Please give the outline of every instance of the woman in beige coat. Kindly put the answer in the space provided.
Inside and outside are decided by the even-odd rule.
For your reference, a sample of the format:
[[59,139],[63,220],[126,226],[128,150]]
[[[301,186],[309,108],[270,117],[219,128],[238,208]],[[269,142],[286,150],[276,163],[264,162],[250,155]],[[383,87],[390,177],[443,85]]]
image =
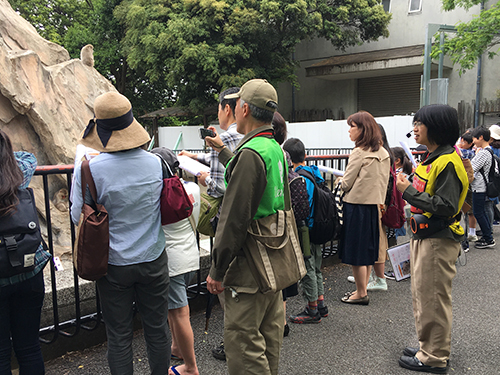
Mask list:
[[344,224],[342,228],[339,246],[339,255],[344,263],[352,265],[356,287],[356,291],[348,293],[340,300],[345,303],[368,305],[367,286],[372,264],[378,259],[379,247],[379,214],[378,205],[384,204],[390,172],[390,158],[388,153],[382,146],[382,138],[380,129],[372,115],[367,112],[361,111],[350,116],[347,121],[349,128],[349,137],[356,144],[350,156],[346,171],[341,181],[342,188],[345,192],[343,210]]

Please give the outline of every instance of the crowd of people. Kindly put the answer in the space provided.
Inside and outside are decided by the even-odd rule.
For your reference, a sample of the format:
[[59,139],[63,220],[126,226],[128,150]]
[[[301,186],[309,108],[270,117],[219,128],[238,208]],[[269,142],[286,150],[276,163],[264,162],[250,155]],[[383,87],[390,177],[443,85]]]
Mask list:
[[[186,289],[199,265],[199,253],[195,235],[203,199],[217,203],[217,210],[209,222],[215,235],[210,270],[206,280],[207,291],[218,296],[224,312],[224,341],[212,351],[215,358],[226,360],[229,374],[277,374],[282,341],[290,331],[289,324],[319,323],[328,316],[321,269],[322,246],[309,240],[309,231],[314,227],[315,189],[325,181],[317,166],[307,164],[305,144],[297,138],[286,139],[286,122],[278,112],[278,97],[275,88],[265,80],[254,79],[220,93],[218,117],[223,132],[204,138],[211,151],[206,154],[179,153],[209,165],[210,171],[199,174],[198,182],[207,189],[206,197],[195,182],[183,182],[194,207],[192,217],[165,225],[161,223],[160,198],[167,167],[172,173],[177,169],[176,155],[166,148],[145,149],[150,140],[148,133],[134,118],[129,100],[121,94],[109,92],[97,97],[94,104],[95,117],[82,134],[77,151],[71,199],[71,219],[78,225],[83,205],[103,204],[109,215],[109,257],[107,274],[96,281],[108,340],[108,363],[112,375],[134,374],[132,349],[134,302],[141,318],[152,375],[198,374]],[[451,291],[459,249],[468,250],[468,241],[475,241],[475,248],[487,248],[496,245],[492,236],[497,198],[486,195],[489,168],[493,165],[490,150],[500,155],[500,126],[473,129],[460,136],[456,110],[444,104],[422,107],[414,116],[413,129],[416,142],[428,150],[415,170],[403,148],[389,146],[383,128],[370,113],[362,111],[352,114],[347,120],[349,136],[354,145],[344,174],[336,180],[343,193],[343,220],[339,241],[339,259],[352,267],[355,290],[346,292],[340,302],[353,305],[370,305],[369,291],[387,291],[385,266],[388,248],[395,244],[396,236],[405,234],[405,228],[389,228],[381,223],[395,185],[416,218],[426,222],[432,232],[415,231],[410,242],[413,308],[419,348],[405,347],[399,365],[410,370],[445,374],[449,367],[452,316]],[[51,257],[40,244],[34,259],[34,270],[7,278],[0,277],[0,373],[9,374],[12,346],[20,366],[20,374],[43,375],[44,369],[38,339],[41,306],[43,301],[43,268]],[[249,255],[261,251],[247,233],[252,223],[285,210],[289,205],[294,212],[297,238],[303,253],[306,275],[285,289],[263,292]],[[24,152],[14,153],[7,135],[0,130],[0,217],[10,215],[17,205],[16,191],[27,187],[36,166],[35,156]],[[82,163],[90,158],[90,169],[97,189],[97,203],[82,186]],[[297,295],[301,291],[306,304],[303,311],[287,316],[285,299]],[[461,212],[465,206],[472,207],[467,213],[468,233],[460,226]],[[183,362],[171,367],[171,359]]]

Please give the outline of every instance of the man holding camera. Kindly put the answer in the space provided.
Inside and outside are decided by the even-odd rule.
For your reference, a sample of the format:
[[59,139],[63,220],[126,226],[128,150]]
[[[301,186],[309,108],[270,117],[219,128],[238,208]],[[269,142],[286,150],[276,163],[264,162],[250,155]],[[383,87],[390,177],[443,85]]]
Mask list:
[[[208,153],[202,154],[195,154],[182,150],[179,155],[184,155],[210,166],[210,173],[205,172],[201,172],[197,179],[202,185],[207,187],[207,193],[210,197],[217,198],[221,198],[225,192],[224,175],[225,169],[218,159],[218,153],[214,150]],[[237,132],[236,128],[235,111],[236,99],[225,99],[226,95],[237,93],[240,87],[231,87],[221,93],[219,97],[218,118],[221,129],[226,130],[220,136],[221,141],[229,150],[233,151],[243,136]]]

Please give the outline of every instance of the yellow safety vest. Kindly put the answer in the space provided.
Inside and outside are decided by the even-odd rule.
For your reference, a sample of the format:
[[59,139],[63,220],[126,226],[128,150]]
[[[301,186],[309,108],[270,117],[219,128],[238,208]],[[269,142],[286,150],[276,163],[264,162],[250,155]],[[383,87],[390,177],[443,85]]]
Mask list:
[[[420,192],[425,192],[432,196],[435,194],[435,185],[437,177],[446,167],[450,163],[454,164],[456,173],[462,184],[462,189],[459,200],[458,209],[454,216],[458,215],[461,209],[466,197],[469,184],[467,174],[460,157],[454,150],[454,152],[440,156],[430,164],[427,165],[421,164],[416,168],[413,181],[413,186]],[[449,226],[451,230],[458,235],[463,235],[464,231],[457,220]],[[433,213],[425,212],[421,209],[411,206],[411,212],[414,213],[422,214],[430,218]]]

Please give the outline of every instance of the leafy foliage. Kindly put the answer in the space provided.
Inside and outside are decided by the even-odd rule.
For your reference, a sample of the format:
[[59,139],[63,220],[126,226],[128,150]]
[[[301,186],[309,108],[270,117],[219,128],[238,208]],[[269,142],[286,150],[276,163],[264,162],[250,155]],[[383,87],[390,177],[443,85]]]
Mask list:
[[319,36],[330,40],[335,47],[342,49],[389,34],[387,28],[391,15],[384,11],[378,0],[146,0],[125,0],[115,10],[114,14],[126,28],[123,45],[130,67],[144,69],[147,77],[155,82],[164,82],[175,91],[178,105],[187,105],[194,109],[201,109],[214,102],[215,95],[223,88],[240,85],[251,78],[265,78],[274,83],[281,81],[296,82],[294,72],[297,65],[292,56],[296,45],[303,40]]
[[[459,73],[461,74],[468,70],[473,68],[477,63],[479,57],[486,53],[490,59],[497,55],[499,50],[496,46],[500,45],[500,4],[498,1],[488,9],[482,11],[479,15],[475,15],[471,21],[467,22],[463,22],[456,25],[457,31],[455,35],[447,35],[443,49],[443,53],[449,55],[453,63],[460,65]],[[445,10],[452,10],[459,6],[467,9],[482,2],[479,0],[443,0],[443,6]],[[431,56],[437,59],[441,53],[438,43],[435,43]]]
[[58,44],[62,44],[64,36],[73,23],[78,23],[85,22],[88,13],[91,8],[85,0],[9,0],[12,8],[20,14],[34,26],[42,37]]
[[214,104],[216,95],[221,89],[241,84],[254,77],[265,78],[274,83],[288,81],[296,84],[295,70],[297,63],[293,58],[294,49],[301,41],[316,37],[326,38],[337,48],[342,49],[388,36],[387,26],[392,16],[383,10],[378,0],[124,0],[8,0],[15,9],[34,25],[42,36],[67,48],[73,58],[78,58],[80,50],[86,43],[94,46],[95,68],[114,83],[118,90],[130,98],[135,111],[139,114],[173,104],[190,107],[195,112]]

